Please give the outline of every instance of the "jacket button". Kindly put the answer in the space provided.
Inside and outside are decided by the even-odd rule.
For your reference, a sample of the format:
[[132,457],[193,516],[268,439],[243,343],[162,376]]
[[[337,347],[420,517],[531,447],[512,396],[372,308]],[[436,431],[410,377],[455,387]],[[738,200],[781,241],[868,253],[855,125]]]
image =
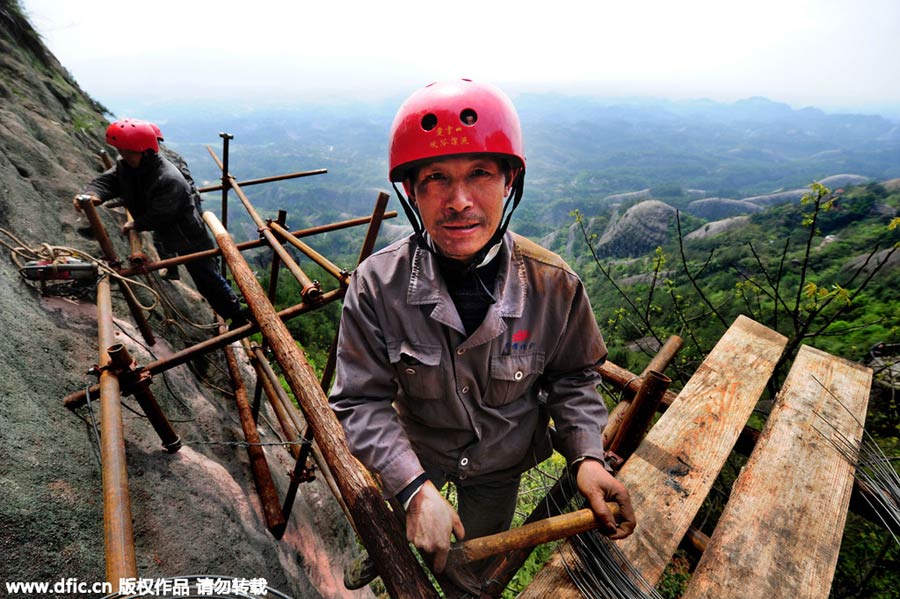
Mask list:
[[463,457],[460,461],[460,466],[464,467],[468,465],[469,461],[467,457]]
[[467,386],[463,386],[460,391],[461,391],[462,394],[467,394],[469,390],[469,387]]
[[457,355],[461,355],[465,354],[466,350],[467,349],[461,348],[460,348],[456,350]]
[[411,368],[408,368],[404,371],[409,375],[413,375],[416,373],[415,369]]
[[514,379],[517,381],[521,381],[523,379],[524,375],[522,371],[517,371],[514,375]]

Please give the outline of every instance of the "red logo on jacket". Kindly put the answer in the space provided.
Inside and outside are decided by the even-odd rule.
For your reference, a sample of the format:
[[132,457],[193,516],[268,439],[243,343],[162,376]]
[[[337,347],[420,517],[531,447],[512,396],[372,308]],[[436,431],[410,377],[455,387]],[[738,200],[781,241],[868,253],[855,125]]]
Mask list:
[[517,344],[526,342],[530,336],[530,331],[526,330],[520,330],[515,332],[512,336],[512,342]]

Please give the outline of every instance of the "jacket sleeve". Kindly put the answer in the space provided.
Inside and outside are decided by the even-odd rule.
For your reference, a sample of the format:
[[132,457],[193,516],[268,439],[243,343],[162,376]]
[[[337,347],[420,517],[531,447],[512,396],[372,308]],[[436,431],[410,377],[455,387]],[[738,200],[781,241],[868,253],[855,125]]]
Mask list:
[[114,166],[89,182],[84,188],[84,193],[96,195],[104,202],[120,196],[121,192],[121,187],[118,175],[117,166]]
[[161,230],[172,225],[183,216],[185,212],[191,208],[192,202],[187,184],[182,177],[164,177],[157,178],[157,180],[148,193],[149,199],[147,210],[142,214],[134,219],[134,228],[140,231],[155,230]]
[[344,302],[337,347],[336,379],[330,397],[330,404],[344,430],[352,453],[369,469],[380,474],[386,495],[394,496],[419,475],[423,473],[423,469],[392,405],[398,388],[389,360],[380,320],[383,316],[370,290],[357,272],[351,280]]
[[583,286],[579,280],[570,303],[565,326],[555,351],[544,371],[544,384],[548,392],[547,403],[561,443],[560,452],[570,461],[583,457],[603,458],[602,431],[607,422],[608,411],[602,397],[596,388],[602,378],[595,367],[605,360],[607,351]]

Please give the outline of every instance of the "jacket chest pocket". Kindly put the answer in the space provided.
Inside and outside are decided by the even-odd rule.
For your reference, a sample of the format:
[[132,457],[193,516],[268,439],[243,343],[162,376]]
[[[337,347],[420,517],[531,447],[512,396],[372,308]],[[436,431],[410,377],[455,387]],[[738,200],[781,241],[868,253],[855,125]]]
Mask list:
[[526,394],[537,378],[543,372],[544,362],[544,352],[532,352],[531,353],[503,356],[495,356],[491,358],[491,377],[489,391],[484,399],[485,404],[494,407],[499,407],[513,402]]
[[395,343],[388,343],[388,349],[389,359],[395,370],[397,379],[407,397],[423,399],[439,399],[445,387],[444,375],[441,363],[442,347],[433,345],[414,345],[407,341]]

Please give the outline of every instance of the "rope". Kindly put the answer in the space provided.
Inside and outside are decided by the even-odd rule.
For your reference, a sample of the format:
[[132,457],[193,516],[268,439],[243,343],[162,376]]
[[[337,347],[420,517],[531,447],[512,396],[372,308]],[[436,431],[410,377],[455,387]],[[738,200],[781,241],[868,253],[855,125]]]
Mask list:
[[142,310],[153,311],[159,303],[159,294],[149,286],[137,280],[121,276],[111,267],[99,259],[79,249],[67,246],[56,246],[46,243],[42,243],[38,246],[29,246],[6,228],[0,228],[0,232],[15,242],[17,247],[0,238],[0,244],[9,250],[12,262],[21,270],[26,266],[19,259],[48,261],[52,264],[64,264],[68,258],[77,258],[96,266],[99,273],[107,275],[122,282],[130,288],[134,285],[146,289],[154,298],[154,302],[149,306],[141,304],[138,300],[138,305]]

